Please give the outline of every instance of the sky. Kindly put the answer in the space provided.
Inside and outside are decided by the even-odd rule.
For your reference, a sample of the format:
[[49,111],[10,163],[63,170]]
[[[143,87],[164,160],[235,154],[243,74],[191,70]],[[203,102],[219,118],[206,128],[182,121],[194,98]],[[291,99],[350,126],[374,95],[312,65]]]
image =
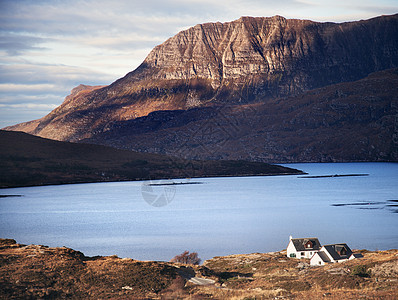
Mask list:
[[398,13],[398,0],[248,0],[244,1],[232,0],[114,0],[110,1],[96,0],[0,0],[0,128],[43,117],[60,104],[73,88],[80,84],[97,85],[107,85],[135,69],[145,58],[153,48],[179,32],[197,24],[211,22],[225,22],[235,20],[242,16],[258,16],[267,17],[279,15],[289,18],[308,19],[323,22],[347,22]]

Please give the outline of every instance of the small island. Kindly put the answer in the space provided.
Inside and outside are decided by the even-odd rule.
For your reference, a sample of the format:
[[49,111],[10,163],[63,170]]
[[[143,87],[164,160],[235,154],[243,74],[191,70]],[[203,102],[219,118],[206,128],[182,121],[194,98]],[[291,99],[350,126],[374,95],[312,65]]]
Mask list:
[[315,175],[299,176],[299,178],[330,178],[347,177],[366,176],[369,176],[369,174],[334,174],[332,175]]

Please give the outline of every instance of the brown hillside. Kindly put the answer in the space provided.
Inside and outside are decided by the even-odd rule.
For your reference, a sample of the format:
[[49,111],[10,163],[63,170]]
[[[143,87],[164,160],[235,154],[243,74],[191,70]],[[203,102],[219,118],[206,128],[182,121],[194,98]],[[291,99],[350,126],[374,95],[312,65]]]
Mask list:
[[172,111],[154,112],[147,116],[129,121],[115,123],[109,131],[97,134],[85,141],[140,151],[146,151],[196,159],[240,159],[280,163],[287,162],[332,162],[355,161],[398,161],[398,121],[396,117],[398,104],[398,69],[392,69],[371,74],[367,77],[358,81],[338,84],[316,89],[297,96],[270,100],[265,103],[229,106],[217,106],[209,108],[198,108],[185,111]]
[[178,158],[146,153],[140,153],[95,145],[64,142],[49,140],[19,132],[0,131],[0,187],[7,187],[85,182],[161,179],[194,177],[211,176],[275,175],[280,174],[300,174],[301,171],[269,164],[238,161],[190,161]]
[[[307,260],[288,259],[284,252],[246,254],[216,257],[205,262],[203,266],[186,266],[176,263],[146,262],[114,256],[102,257],[86,257],[82,253],[65,247],[57,248],[35,245],[21,245],[10,239],[0,239],[0,299],[159,299],[341,299],[396,299],[398,295],[398,250],[370,252],[362,249],[364,258],[320,267],[310,267]],[[215,284],[200,286],[186,280],[193,276],[215,280]]]

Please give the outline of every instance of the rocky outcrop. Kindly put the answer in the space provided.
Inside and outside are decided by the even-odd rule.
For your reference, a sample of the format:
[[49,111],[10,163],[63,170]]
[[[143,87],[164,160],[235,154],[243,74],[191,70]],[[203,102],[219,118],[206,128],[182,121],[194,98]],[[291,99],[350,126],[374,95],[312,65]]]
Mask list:
[[40,245],[29,245],[17,244],[14,239],[0,239],[0,299],[107,299],[137,299],[154,298],[160,295],[172,286],[173,281],[178,275],[176,267],[170,264],[161,262],[146,262],[125,258],[119,258],[115,255],[104,257],[99,256],[93,257],[87,257],[81,252],[65,247],[54,248]]
[[331,23],[318,23],[306,20],[288,20],[279,16],[269,18],[261,18],[243,17],[230,23],[211,23],[195,26],[178,34],[153,50],[141,66],[155,71],[151,78],[174,80],[190,80],[201,79],[210,81],[216,98],[223,98],[218,93],[220,87],[225,87],[231,84],[239,88],[248,88],[246,95],[233,95],[241,101],[248,101],[258,98],[283,96],[339,82],[359,79],[372,72],[396,66],[398,62],[398,39],[392,36],[398,32],[398,16],[384,17],[363,21],[339,24]]
[[265,103],[271,99],[299,94],[308,90],[336,83],[361,79],[372,72],[398,66],[398,15],[391,15],[363,21],[344,23],[319,23],[306,20],[289,20],[279,16],[268,18],[243,17],[235,21],[226,23],[212,23],[197,25],[180,33],[153,49],[142,64],[135,70],[107,87],[81,87],[66,98],[64,103],[44,118],[35,121],[10,127],[7,130],[18,130],[53,139],[69,141],[78,141],[107,131],[119,122],[131,120],[145,116],[154,111],[165,110],[184,110],[196,107],[231,104]]

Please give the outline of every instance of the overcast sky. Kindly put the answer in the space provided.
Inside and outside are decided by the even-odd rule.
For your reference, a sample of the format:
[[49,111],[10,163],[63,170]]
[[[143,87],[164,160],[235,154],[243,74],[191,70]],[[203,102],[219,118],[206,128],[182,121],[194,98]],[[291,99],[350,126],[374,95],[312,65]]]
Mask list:
[[384,14],[393,14],[398,12],[398,0],[249,0],[245,1],[231,0],[138,0],[114,0],[110,1],[94,0],[50,0],[46,1],[38,0],[25,1],[21,0],[0,0],[0,128],[22,122],[40,118],[62,103],[64,97],[68,95],[71,89],[80,84],[99,85],[109,84],[133,70],[143,61],[152,48],[182,30],[200,23],[235,20],[242,16],[267,16],[279,15],[289,18],[303,18],[318,21],[342,22],[366,19]]

